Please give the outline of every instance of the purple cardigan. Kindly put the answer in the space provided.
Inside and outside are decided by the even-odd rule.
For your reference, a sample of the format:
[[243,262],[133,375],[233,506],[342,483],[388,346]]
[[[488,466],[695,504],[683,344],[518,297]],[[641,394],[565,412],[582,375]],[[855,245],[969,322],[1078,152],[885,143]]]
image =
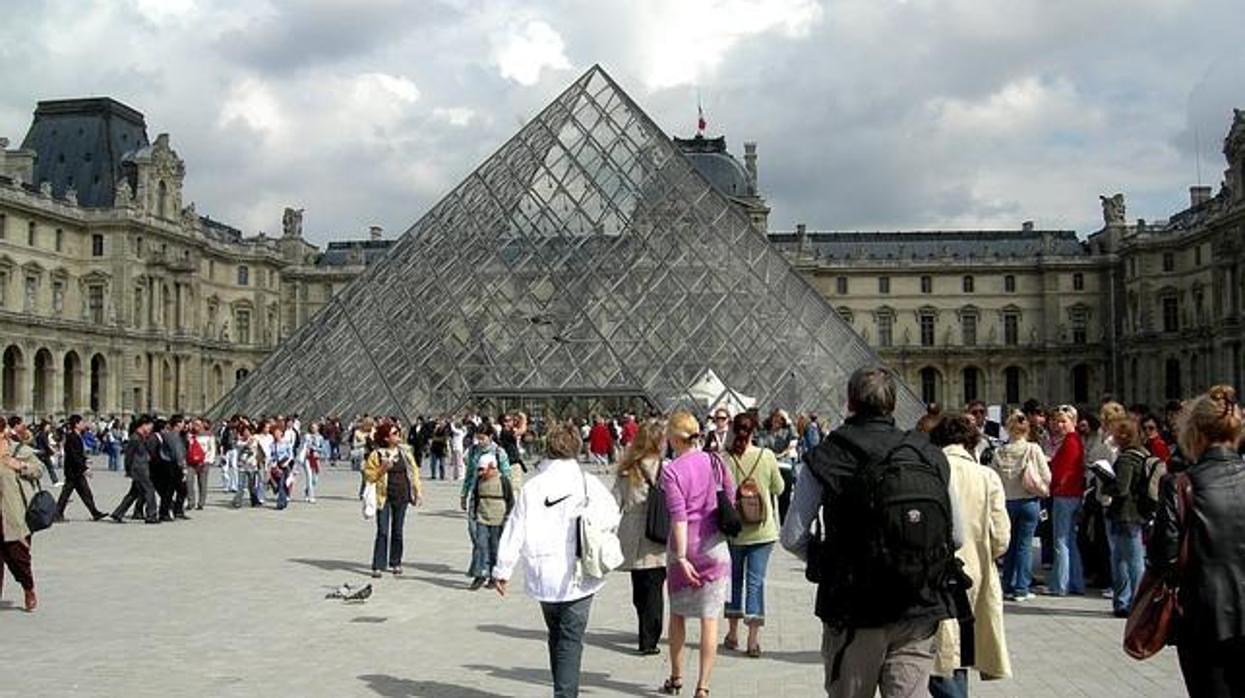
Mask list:
[[[708,581],[730,576],[730,558],[723,560],[708,555],[708,549],[719,540],[717,510],[717,480],[710,455],[700,451],[692,451],[681,456],[665,466],[662,472],[662,480],[672,523],[687,522],[687,557],[703,580]],[[674,537],[670,536],[669,576],[669,589],[674,592],[691,586],[674,559]],[[729,500],[735,501],[735,487],[728,468],[720,468],[718,472]]]

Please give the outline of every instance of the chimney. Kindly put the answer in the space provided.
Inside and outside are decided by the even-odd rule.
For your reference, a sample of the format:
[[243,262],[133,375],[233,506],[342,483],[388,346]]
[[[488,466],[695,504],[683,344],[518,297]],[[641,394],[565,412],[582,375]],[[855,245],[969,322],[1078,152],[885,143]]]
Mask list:
[[380,241],[383,237],[383,228],[378,225],[373,225],[369,227],[369,234],[370,240],[375,241]]
[[1190,197],[1191,207],[1196,207],[1204,203],[1210,199],[1212,188],[1209,186],[1199,185],[1190,187]]
[[1032,232],[1034,229],[1034,222],[1030,220],[1031,221],[1026,221],[1022,222],[1022,232]]
[[758,178],[757,165],[756,142],[744,142],[745,155],[744,158],[745,162],[745,166],[751,180],[754,188],[757,188]]

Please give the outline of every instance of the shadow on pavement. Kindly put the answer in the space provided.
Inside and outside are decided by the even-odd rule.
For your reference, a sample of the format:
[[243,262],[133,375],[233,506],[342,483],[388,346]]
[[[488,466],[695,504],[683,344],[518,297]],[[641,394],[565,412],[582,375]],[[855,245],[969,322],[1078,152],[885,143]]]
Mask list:
[[[464,665],[466,669],[483,672],[493,677],[535,685],[547,690],[552,689],[550,673],[547,668],[538,669],[517,667],[507,668],[483,665]],[[645,685],[614,680],[608,673],[580,671],[580,685],[613,691],[628,695],[637,695],[651,693],[653,688]]]
[[376,694],[390,698],[505,698],[504,694],[493,693],[472,688],[455,686],[443,682],[405,679],[381,674],[371,674],[358,676]]
[[1083,609],[1064,609],[1045,606],[1027,606],[1011,603],[1005,605],[1005,615],[1053,616],[1060,616],[1090,618],[1097,618],[1107,620],[1116,620],[1108,609],[1097,610]]
[[[630,634],[615,632],[602,633],[598,632],[586,632],[584,638],[584,644],[610,651],[626,654],[635,654],[633,645],[637,642],[635,636]],[[517,628],[496,624],[477,625],[477,630],[515,639],[535,640],[544,643],[549,639],[546,631],[535,629]]]
[[764,650],[762,657],[766,659],[772,659],[778,661],[790,663],[819,665],[823,663],[822,657],[819,651],[814,650],[798,651],[778,651]]
[[371,572],[370,566],[353,561],[299,558],[291,558],[286,561],[312,566],[324,571],[337,572],[349,572],[365,576],[370,576]]

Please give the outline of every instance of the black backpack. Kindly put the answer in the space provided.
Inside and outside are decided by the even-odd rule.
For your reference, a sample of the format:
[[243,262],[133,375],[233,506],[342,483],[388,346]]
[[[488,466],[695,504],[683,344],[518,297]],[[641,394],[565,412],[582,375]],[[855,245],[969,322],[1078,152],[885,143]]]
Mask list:
[[828,437],[857,457],[858,468],[837,478],[840,486],[828,492],[825,507],[826,541],[823,550],[822,582],[831,584],[832,616],[846,627],[877,627],[903,619],[911,609],[925,607],[937,612],[948,607],[950,581],[955,575],[955,546],[953,540],[948,464],[924,434],[916,431],[899,434],[880,458],[871,457],[860,447],[837,432]]

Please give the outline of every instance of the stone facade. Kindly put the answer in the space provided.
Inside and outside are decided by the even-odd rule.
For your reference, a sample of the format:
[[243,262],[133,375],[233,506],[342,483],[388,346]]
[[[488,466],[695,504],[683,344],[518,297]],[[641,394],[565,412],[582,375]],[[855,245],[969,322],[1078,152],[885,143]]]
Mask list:
[[[185,168],[165,133],[148,143],[143,115],[109,98],[42,102],[20,149],[0,138],[0,410],[30,417],[204,410],[227,392],[293,330],[304,323],[393,244],[375,227],[366,239],[333,242],[322,251],[302,237],[302,210],[285,209],[280,236],[250,235],[200,214],[182,199]],[[957,406],[974,398],[1012,406],[1032,396],[1047,402],[1093,403],[1103,394],[1152,405],[1225,381],[1240,386],[1245,348],[1241,287],[1245,280],[1245,113],[1237,112],[1224,146],[1228,167],[1221,191],[1192,187],[1190,206],[1165,221],[1127,223],[1123,195],[1103,196],[1104,227],[1081,242],[1073,231],[1041,230],[1026,222],[1019,230],[894,232],[890,233],[773,231],[767,234],[826,300],[928,401]],[[733,159],[722,139],[674,139],[707,178],[747,212],[759,230],[766,230],[769,210],[758,185],[756,145],[745,143],[745,164]]]
[[[301,211],[287,209],[281,237],[251,236],[197,213],[193,203],[183,205],[184,166],[165,133],[148,143],[142,114],[107,98],[41,102],[21,149],[0,140],[0,410],[29,417],[59,417],[71,413],[121,416],[144,410],[197,412],[205,409],[254,368],[275,345],[365,267],[363,255],[327,255],[301,238]],[[343,249],[360,246],[384,247],[387,240],[334,244]]]

